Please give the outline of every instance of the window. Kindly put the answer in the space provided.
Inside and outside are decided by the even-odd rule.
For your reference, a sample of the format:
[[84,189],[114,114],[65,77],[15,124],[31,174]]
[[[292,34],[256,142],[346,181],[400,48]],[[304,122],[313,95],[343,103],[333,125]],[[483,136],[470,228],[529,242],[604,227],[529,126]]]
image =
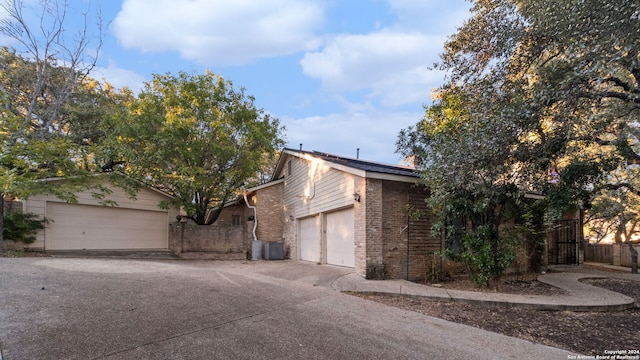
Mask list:
[[232,224],[235,225],[241,225],[241,216],[239,215],[232,215]]
[[287,162],[287,171],[286,175],[289,176],[291,175],[292,171],[292,162],[291,160]]

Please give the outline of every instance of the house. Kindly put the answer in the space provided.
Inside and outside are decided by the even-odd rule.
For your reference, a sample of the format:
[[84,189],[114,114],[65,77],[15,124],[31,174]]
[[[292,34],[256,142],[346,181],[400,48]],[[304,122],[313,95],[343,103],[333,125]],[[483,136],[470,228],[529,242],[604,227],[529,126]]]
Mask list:
[[[371,279],[398,278],[413,280],[426,278],[430,272],[455,269],[456,264],[448,264],[435,253],[443,247],[441,236],[431,236],[431,223],[425,201],[428,193],[423,186],[417,185],[419,174],[415,169],[405,166],[385,164],[323,153],[291,149],[283,149],[271,181],[248,191],[249,204],[256,206],[256,239],[267,242],[283,242],[288,255],[292,259],[353,268],[356,273]],[[411,212],[422,216],[408,216]]]
[[169,249],[169,224],[177,218],[178,210],[163,210],[158,207],[160,202],[170,196],[152,188],[142,188],[134,200],[121,189],[107,183],[105,185],[111,192],[105,199],[115,202],[116,206],[101,206],[102,200],[96,199],[90,190],[77,192],[77,203],[69,203],[59,199],[52,195],[42,195],[34,196],[22,202],[22,211],[36,214],[50,220],[45,229],[38,232],[36,241],[27,247],[36,250],[132,250]]

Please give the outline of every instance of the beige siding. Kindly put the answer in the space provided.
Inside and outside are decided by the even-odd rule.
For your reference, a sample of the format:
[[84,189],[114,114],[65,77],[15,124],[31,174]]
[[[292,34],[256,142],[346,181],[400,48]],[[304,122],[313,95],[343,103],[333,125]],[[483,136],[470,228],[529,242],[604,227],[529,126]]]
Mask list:
[[[320,160],[309,160],[291,156],[287,161],[291,161],[291,166],[285,165],[281,175],[285,178],[283,191],[284,223],[283,234],[286,246],[290,251],[291,257],[299,259],[302,249],[300,249],[300,219],[317,215],[320,220],[322,243],[326,240],[323,232],[325,223],[324,218],[326,214],[334,211],[354,207],[354,182],[360,177],[331,167]],[[325,248],[321,245],[318,261],[326,261]]]
[[292,158],[292,175],[285,177],[284,204],[292,210],[295,218],[303,217],[353,205],[354,175],[333,169],[319,161],[315,162]]
[[[135,199],[130,199],[126,192],[114,186],[106,186],[113,192],[107,195],[105,200],[111,200],[117,203],[117,208],[144,210],[162,212],[166,212],[167,223],[167,227],[170,222],[174,221],[179,212],[174,209],[168,211],[160,209],[158,206],[161,200],[167,200],[167,196],[159,192],[149,189],[142,189],[137,195]],[[47,215],[47,202],[64,202],[52,195],[39,195],[32,197],[25,201],[25,211],[46,217]],[[77,203],[81,205],[93,205],[97,206],[101,205],[101,201],[93,197],[92,191],[87,190],[77,194]],[[36,236],[36,241],[28,246],[32,248],[45,249],[45,239],[46,229],[43,231],[39,231]]]

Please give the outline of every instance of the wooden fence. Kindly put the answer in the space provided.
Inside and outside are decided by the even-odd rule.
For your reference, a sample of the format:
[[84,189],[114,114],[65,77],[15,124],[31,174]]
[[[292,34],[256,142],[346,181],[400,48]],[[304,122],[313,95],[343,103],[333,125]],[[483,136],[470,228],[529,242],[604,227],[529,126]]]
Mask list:
[[[629,267],[631,267],[631,253],[628,244],[622,244],[620,248],[620,266]],[[640,246],[636,245],[634,245],[635,250],[640,254]]]
[[584,254],[584,258],[586,262],[595,262],[609,264],[613,264],[613,245],[609,244],[586,244]]

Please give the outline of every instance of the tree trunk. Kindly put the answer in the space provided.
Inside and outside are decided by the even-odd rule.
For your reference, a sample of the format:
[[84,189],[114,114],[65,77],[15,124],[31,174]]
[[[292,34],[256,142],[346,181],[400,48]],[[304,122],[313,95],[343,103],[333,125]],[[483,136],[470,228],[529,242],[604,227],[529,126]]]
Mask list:
[[631,273],[636,274],[638,274],[638,253],[631,242],[628,242],[631,258]]

